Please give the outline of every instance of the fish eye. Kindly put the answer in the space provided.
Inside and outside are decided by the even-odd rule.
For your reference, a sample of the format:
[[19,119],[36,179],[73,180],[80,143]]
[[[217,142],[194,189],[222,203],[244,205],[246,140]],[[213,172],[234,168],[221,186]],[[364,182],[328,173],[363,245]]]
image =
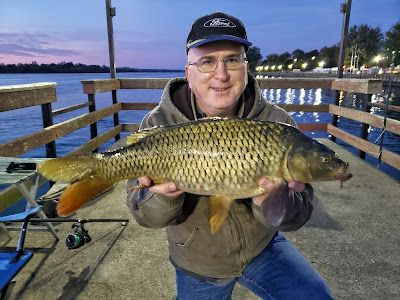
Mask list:
[[327,158],[329,157],[321,157],[321,162],[326,163],[327,163],[329,159]]

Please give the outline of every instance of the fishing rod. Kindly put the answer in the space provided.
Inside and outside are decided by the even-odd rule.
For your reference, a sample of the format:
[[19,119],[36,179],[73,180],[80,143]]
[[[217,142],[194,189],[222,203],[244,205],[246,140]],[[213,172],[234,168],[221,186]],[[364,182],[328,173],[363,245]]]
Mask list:
[[384,136],[386,130],[387,116],[390,94],[391,90],[392,80],[394,69],[394,62],[396,54],[396,51],[392,51],[392,61],[390,67],[391,65],[391,71],[389,79],[389,83],[388,90],[386,97],[386,102],[385,107],[383,124],[383,128],[382,132],[376,141],[380,138],[380,148],[378,158],[377,168],[379,169],[380,164],[381,162],[383,146]]

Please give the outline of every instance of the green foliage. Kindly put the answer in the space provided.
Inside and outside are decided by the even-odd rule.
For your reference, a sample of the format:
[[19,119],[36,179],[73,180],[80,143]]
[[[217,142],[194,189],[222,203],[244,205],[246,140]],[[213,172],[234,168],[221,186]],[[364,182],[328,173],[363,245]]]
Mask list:
[[399,21],[390,28],[386,33],[386,39],[384,42],[383,47],[385,50],[386,55],[391,63],[392,60],[393,51],[395,51],[396,53],[394,64],[399,66],[400,62],[400,21]]
[[247,53],[247,60],[249,63],[249,69],[252,71],[256,70],[255,69],[259,64],[262,60],[262,55],[260,49],[261,48],[256,47],[252,46],[254,47],[250,47]]
[[347,46],[345,60],[345,65],[350,65],[352,52],[356,47],[356,54],[360,56],[358,61],[361,63],[366,63],[372,61],[374,57],[378,54],[382,47],[384,36],[380,28],[378,27],[372,28],[364,24],[359,26],[355,25],[350,28],[347,38]]
[[339,49],[341,48],[337,45],[335,45],[331,47],[325,47],[320,50],[319,61],[324,61],[324,67],[330,68],[333,67],[337,67],[338,63]]

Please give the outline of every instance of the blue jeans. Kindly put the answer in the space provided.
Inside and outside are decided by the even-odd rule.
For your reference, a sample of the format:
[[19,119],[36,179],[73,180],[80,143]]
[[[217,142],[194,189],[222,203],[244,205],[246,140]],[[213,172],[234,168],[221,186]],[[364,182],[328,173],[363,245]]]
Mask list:
[[220,286],[209,282],[196,279],[186,275],[177,269],[176,271],[177,300],[209,300],[213,299],[218,300],[231,299],[231,294],[237,281],[263,299],[283,299],[298,300],[305,299],[309,300],[316,299],[320,300],[327,299],[333,299],[325,282],[319,274],[297,250],[279,231],[263,252],[253,259],[240,276],[236,278],[225,286]]

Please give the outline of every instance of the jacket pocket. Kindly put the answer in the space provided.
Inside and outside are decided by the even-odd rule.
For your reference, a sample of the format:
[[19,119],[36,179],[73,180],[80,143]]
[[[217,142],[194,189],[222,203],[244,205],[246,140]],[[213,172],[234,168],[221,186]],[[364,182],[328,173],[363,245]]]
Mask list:
[[193,230],[189,236],[186,240],[187,241],[181,242],[176,242],[176,245],[180,247],[189,247],[190,245],[199,233],[199,230],[202,228],[199,226],[195,226]]

